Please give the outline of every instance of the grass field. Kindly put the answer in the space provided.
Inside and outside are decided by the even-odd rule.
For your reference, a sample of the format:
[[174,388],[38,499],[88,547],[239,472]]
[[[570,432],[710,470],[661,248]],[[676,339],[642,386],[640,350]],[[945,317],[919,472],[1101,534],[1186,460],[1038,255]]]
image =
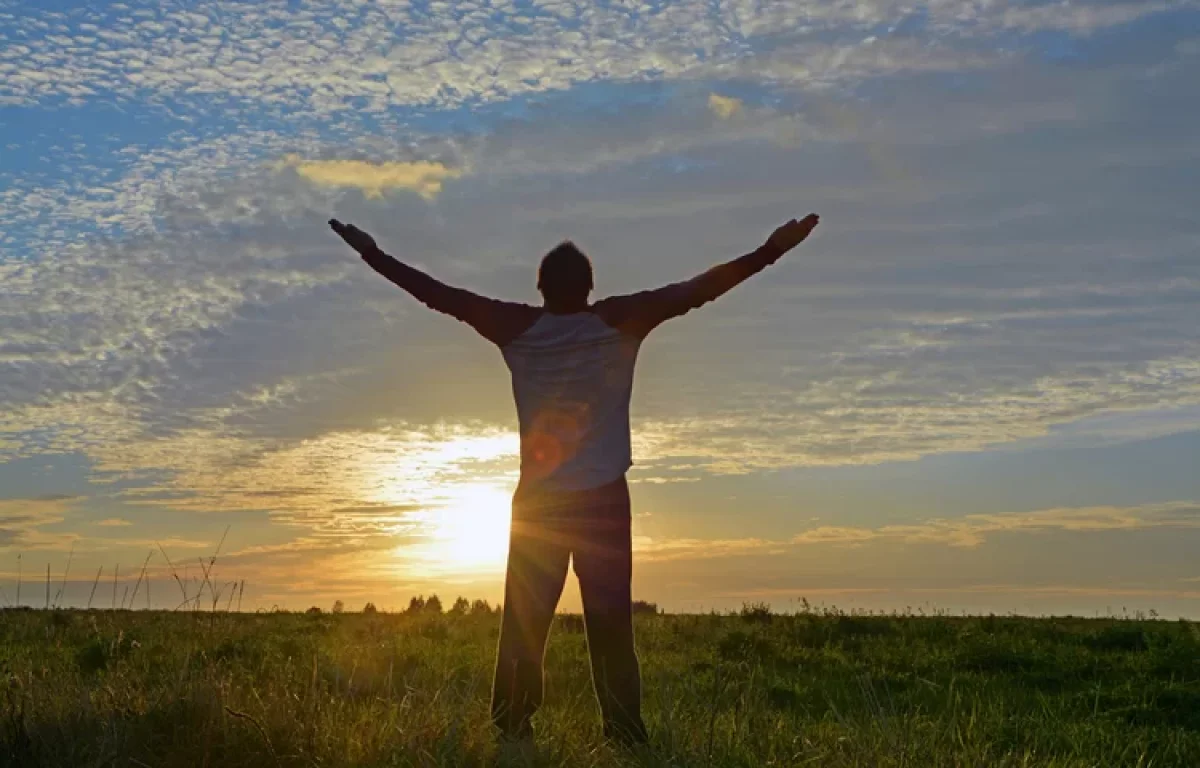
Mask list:
[[[581,620],[559,616],[547,653],[547,703],[538,717],[538,744],[532,762],[539,765],[1086,766],[1200,766],[1200,625],[1180,621],[852,616],[835,614],[782,616],[749,610],[745,615],[639,616],[637,628],[653,751],[626,755],[603,745],[590,685]],[[504,763],[491,738],[486,712],[499,615],[404,615],[6,610],[0,613],[0,764],[18,766],[311,766],[468,765]]]

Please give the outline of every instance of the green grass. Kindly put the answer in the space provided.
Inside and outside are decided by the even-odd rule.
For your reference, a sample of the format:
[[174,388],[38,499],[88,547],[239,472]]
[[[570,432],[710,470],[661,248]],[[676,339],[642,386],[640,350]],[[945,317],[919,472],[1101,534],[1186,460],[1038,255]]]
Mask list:
[[[547,703],[538,717],[537,765],[1086,766],[1200,766],[1200,626],[1183,622],[1112,620],[815,615],[779,616],[751,613],[745,616],[639,616],[636,635],[644,674],[646,715],[655,743],[652,753],[633,757],[604,747],[591,690],[581,623],[575,617],[559,617],[547,651]],[[347,766],[496,764],[498,758],[486,715],[499,616],[253,614],[12,610],[0,612],[0,764],[18,766]]]

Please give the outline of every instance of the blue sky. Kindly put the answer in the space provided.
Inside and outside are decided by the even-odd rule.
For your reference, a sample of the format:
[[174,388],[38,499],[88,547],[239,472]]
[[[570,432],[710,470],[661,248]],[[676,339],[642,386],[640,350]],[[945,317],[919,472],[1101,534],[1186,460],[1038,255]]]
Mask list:
[[134,571],[149,553],[156,605],[172,594],[167,560],[190,564],[221,546],[220,579],[245,580],[252,605],[302,607],[335,599],[400,606],[415,592],[500,597],[506,498],[515,483],[515,417],[500,357],[459,323],[430,314],[365,268],[324,226],[330,215],[360,224],[389,251],[456,285],[534,303],[533,270],[545,249],[570,236],[593,256],[600,295],[670,283],[754,248],[783,220],[817,210],[823,221],[813,240],[720,302],[663,327],[646,343],[634,391],[636,594],[674,609],[724,608],[763,598],[786,609],[801,598],[875,610],[921,604],[950,610],[1094,613],[1130,609],[1200,617],[1200,191],[1200,4],[1193,2],[675,2],[394,2],[0,4],[0,585],[11,602],[18,574],[52,566],[69,601],[85,602],[95,569]]

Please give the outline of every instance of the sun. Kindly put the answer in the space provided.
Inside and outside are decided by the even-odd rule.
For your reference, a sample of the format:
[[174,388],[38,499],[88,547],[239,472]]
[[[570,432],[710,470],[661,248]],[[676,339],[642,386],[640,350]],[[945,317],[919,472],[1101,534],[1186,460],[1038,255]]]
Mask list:
[[509,495],[495,486],[475,484],[458,487],[450,492],[445,502],[430,510],[424,518],[424,535],[426,542],[417,548],[419,555],[431,570],[445,572],[481,572],[494,571],[503,567],[507,556],[511,506]]

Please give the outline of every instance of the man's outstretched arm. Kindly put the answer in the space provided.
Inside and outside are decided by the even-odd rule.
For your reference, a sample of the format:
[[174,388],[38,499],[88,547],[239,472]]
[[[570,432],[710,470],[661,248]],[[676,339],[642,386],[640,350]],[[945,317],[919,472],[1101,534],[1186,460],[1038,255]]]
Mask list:
[[598,307],[609,323],[636,335],[644,336],[662,322],[685,313],[717,298],[779,259],[784,254],[805,240],[817,225],[820,219],[815,213],[800,220],[793,219],[777,228],[759,248],[735,259],[713,267],[695,278],[654,290],[610,299],[600,303]]
[[370,235],[354,226],[331,218],[329,225],[342,239],[359,253],[364,261],[376,271],[432,309],[449,315],[473,327],[482,335],[495,343],[503,345],[527,326],[536,312],[535,308],[482,297],[469,291],[444,284],[431,276],[392,257],[382,251]]

